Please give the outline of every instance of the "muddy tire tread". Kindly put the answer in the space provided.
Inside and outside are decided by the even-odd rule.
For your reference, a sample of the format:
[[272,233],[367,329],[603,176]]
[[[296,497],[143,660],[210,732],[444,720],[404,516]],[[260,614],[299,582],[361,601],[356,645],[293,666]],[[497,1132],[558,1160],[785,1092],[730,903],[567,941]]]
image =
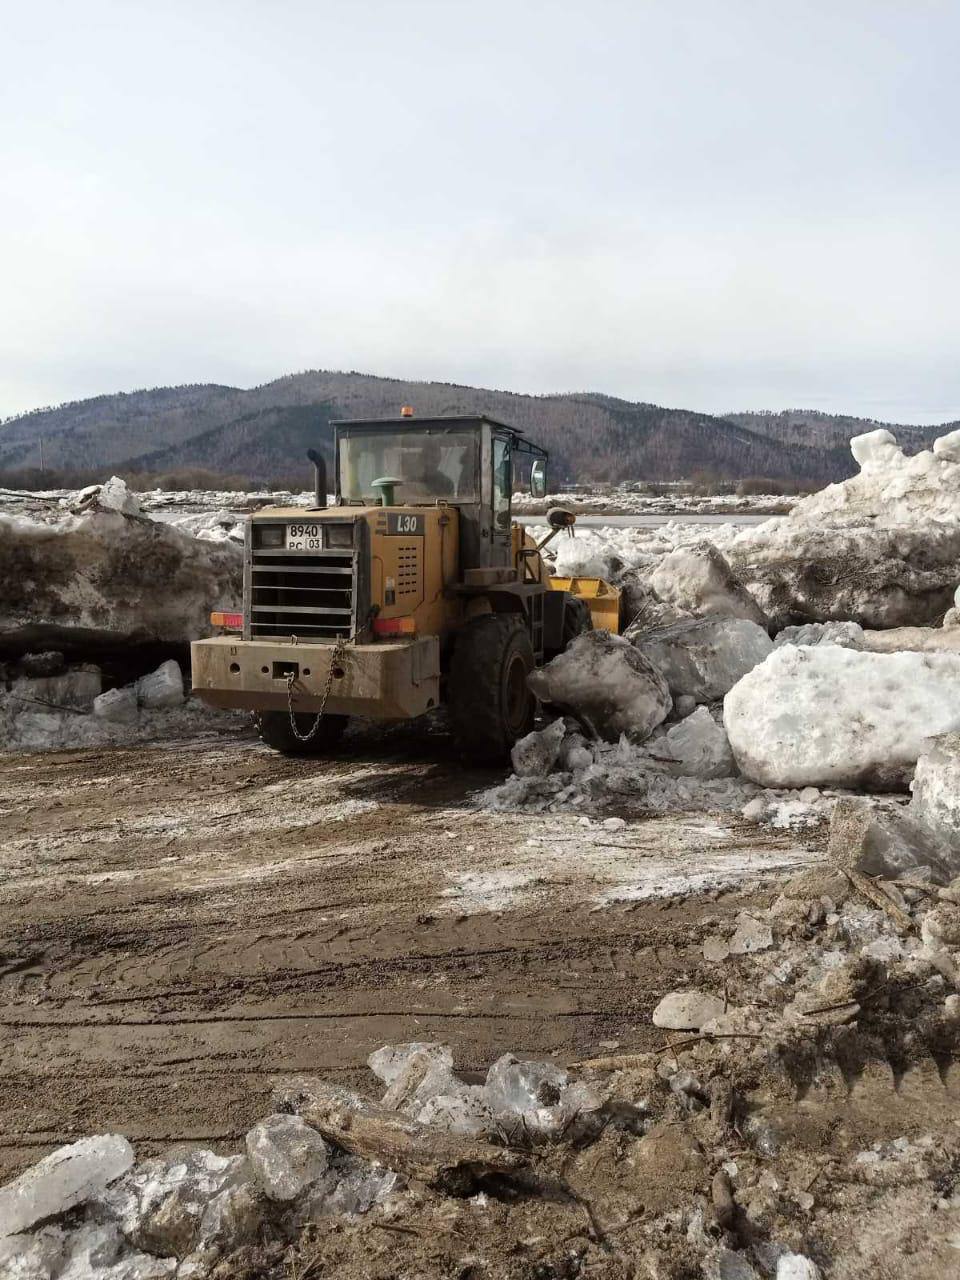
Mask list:
[[532,729],[536,711],[536,701],[532,694],[522,730],[515,735],[511,733],[502,713],[502,674],[507,657],[518,648],[525,654],[529,671],[535,667],[534,654],[527,629],[521,617],[513,613],[492,613],[478,617],[467,623],[457,638],[451,663],[448,694],[450,724],[458,751],[464,757],[476,764],[498,764],[507,759],[513,743]]

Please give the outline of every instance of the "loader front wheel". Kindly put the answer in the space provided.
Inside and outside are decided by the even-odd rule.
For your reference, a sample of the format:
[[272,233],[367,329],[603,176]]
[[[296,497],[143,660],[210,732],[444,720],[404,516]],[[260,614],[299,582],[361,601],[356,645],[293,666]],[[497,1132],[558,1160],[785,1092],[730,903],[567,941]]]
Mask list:
[[571,596],[565,602],[563,621],[563,645],[564,649],[577,637],[593,629],[592,617],[588,604],[582,598]]
[[536,709],[536,699],[527,686],[527,677],[535,665],[532,643],[522,618],[512,613],[491,613],[477,617],[466,624],[456,639],[449,676],[448,697],[451,727],[460,754],[476,764],[498,764],[505,760],[515,742],[532,730]]
[[292,730],[289,712],[285,711],[265,711],[254,713],[254,721],[260,738],[266,745],[283,754],[300,755],[320,754],[334,747],[341,739],[348,723],[349,716],[324,713],[316,730],[312,735],[316,715],[310,713],[295,713],[296,728],[302,736],[310,735],[307,741],[302,741]]

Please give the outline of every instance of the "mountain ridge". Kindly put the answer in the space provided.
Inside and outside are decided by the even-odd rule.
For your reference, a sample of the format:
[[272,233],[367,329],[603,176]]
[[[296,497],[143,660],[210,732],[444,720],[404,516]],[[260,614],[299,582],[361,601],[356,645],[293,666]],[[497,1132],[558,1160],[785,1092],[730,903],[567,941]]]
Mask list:
[[[372,374],[317,369],[287,375],[245,390],[218,383],[184,384],[103,395],[17,415],[0,424],[0,470],[37,468],[41,438],[47,468],[112,468],[159,472],[194,467],[263,479],[302,471],[307,447],[331,448],[333,422],[336,418],[395,416],[405,402],[424,415],[484,412],[512,423],[551,451],[555,479],[597,481],[690,479],[699,475],[722,481],[759,476],[797,485],[822,485],[856,470],[848,448],[850,436],[885,425],[872,420],[809,410],[761,411],[715,415],[619,398],[599,391],[533,395],[450,383],[387,378]],[[949,423],[934,427],[891,426],[905,448],[916,450],[959,424]]]

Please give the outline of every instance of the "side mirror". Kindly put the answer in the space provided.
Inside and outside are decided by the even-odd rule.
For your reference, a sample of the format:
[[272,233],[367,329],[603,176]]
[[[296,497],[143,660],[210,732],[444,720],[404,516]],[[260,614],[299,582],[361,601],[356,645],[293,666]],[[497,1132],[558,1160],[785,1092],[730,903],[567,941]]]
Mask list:
[[546,495],[546,462],[539,458],[532,463],[530,475],[530,492],[532,497],[536,499],[543,499]]

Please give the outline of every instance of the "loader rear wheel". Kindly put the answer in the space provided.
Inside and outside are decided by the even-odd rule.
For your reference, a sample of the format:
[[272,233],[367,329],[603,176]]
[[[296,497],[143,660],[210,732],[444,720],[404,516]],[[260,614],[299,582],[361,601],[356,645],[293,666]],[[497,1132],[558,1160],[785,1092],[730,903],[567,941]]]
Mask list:
[[[349,719],[347,715],[324,714],[315,733],[305,742],[297,738],[291,727],[289,712],[285,711],[266,711],[254,713],[254,721],[260,738],[266,745],[281,753],[295,755],[310,755],[319,754],[334,747],[342,737]],[[298,731],[304,735],[310,734],[315,722],[315,715],[311,713],[294,713]]]
[[461,755],[477,764],[495,764],[505,760],[515,742],[532,730],[536,709],[536,699],[527,686],[527,677],[535,665],[533,649],[525,624],[517,614],[491,613],[476,618],[467,623],[457,637],[451,663],[448,690],[450,721],[456,743]]

